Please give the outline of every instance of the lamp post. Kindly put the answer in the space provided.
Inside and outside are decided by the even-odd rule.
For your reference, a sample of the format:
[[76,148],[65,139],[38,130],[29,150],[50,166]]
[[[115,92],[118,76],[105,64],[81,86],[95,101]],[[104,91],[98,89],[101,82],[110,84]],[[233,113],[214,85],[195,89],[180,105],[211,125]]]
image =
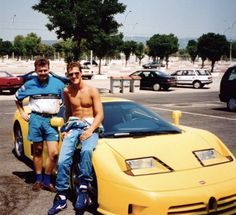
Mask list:
[[133,27],[130,34],[131,34],[131,40],[133,40],[133,36],[135,35],[133,35],[136,25],[138,25],[137,21],[133,26]]
[[[229,49],[230,54],[229,52],[230,64],[232,61],[232,40],[231,38],[229,42],[230,44],[230,51]],[[224,34],[229,30],[232,30],[235,24],[236,24],[236,20],[232,22],[231,26],[229,26],[229,27],[225,29]]]
[[132,12],[130,9],[126,14],[124,20],[122,24],[123,26],[123,32],[125,35],[125,24],[128,14]]
[[[13,36],[12,40],[14,43],[14,32],[13,34],[14,30],[14,25],[16,14],[14,14],[12,20],[12,36]],[[15,56],[14,55],[14,50],[12,53],[12,58],[14,61]]]

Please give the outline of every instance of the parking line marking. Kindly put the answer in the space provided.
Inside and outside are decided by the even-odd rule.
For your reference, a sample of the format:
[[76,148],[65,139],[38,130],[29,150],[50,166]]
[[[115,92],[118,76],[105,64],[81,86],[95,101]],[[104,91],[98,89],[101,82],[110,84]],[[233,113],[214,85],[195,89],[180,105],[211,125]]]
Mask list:
[[[197,113],[188,112],[184,111],[181,111],[182,113],[192,115],[207,117],[213,118],[222,119],[233,121],[236,121],[236,118],[230,118],[218,116],[210,115],[203,114]],[[171,109],[160,108],[151,106],[152,105],[145,105],[147,106],[154,109],[162,110],[172,112],[176,109],[173,110]]]

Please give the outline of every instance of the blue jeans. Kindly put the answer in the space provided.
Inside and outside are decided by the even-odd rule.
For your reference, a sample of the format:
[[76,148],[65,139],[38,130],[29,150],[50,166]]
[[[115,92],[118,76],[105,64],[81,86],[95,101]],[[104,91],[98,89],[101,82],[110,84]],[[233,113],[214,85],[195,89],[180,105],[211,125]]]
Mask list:
[[58,165],[58,170],[56,182],[56,188],[58,192],[68,190],[69,186],[69,174],[70,168],[72,164],[73,158],[74,153],[78,144],[81,144],[80,160],[79,164],[81,173],[80,177],[85,180],[89,181],[93,180],[92,175],[92,152],[95,148],[98,140],[98,133],[93,133],[91,137],[82,142],[78,141],[80,136],[89,124],[85,121],[83,121],[73,118],[71,121],[70,118],[68,124],[64,130],[68,132],[65,136],[61,148],[59,156]]

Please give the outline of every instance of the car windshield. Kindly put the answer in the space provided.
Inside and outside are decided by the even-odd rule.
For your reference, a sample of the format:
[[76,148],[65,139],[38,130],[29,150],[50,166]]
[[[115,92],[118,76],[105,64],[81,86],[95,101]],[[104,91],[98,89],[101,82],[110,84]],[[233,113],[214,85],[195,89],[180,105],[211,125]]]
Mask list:
[[163,77],[168,76],[170,76],[166,73],[161,71],[155,71],[155,73],[159,76],[165,76]]
[[103,103],[104,112],[105,116],[103,122],[104,132],[103,137],[112,137],[135,136],[141,136],[161,134],[171,134],[180,133],[181,131],[180,129],[174,126],[168,122],[164,120],[158,115],[142,106],[136,103],[128,101],[122,102],[113,102]]
[[0,73],[0,77],[15,77],[13,75],[7,72],[2,72],[2,70]]
[[210,75],[210,72],[207,70],[197,70],[195,71],[199,74],[197,75]]

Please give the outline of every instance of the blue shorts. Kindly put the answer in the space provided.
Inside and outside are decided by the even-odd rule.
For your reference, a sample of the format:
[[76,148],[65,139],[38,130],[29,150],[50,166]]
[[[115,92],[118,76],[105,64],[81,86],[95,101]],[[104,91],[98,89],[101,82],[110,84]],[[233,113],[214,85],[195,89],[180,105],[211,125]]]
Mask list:
[[29,121],[28,140],[33,142],[52,141],[58,141],[59,139],[58,128],[56,127],[52,127],[50,123],[50,121],[51,117],[46,117],[31,113],[30,119]]

